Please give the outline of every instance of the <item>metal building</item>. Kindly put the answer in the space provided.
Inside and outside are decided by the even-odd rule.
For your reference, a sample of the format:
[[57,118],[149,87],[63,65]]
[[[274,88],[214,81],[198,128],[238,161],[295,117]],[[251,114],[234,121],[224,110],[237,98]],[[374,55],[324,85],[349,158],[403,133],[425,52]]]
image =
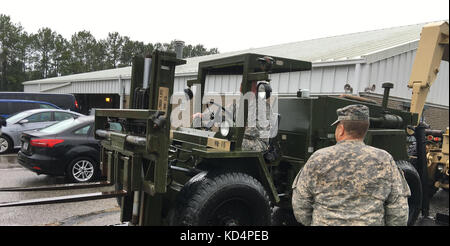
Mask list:
[[[186,86],[186,81],[197,77],[198,62],[245,53],[257,53],[311,61],[314,68],[310,71],[285,73],[271,78],[273,91],[282,94],[294,94],[300,89],[309,89],[311,94],[340,94],[346,92],[345,88],[353,94],[378,98],[382,98],[383,90],[380,85],[385,82],[390,82],[395,85],[390,94],[393,98],[406,105],[410,100],[412,91],[407,86],[419,40],[422,27],[425,23],[316,39],[212,55],[192,58],[187,58],[187,64],[176,67],[175,92],[181,93]],[[88,94],[100,95],[105,94],[116,94],[120,99],[120,107],[128,105],[129,88],[131,73],[131,67],[121,68],[33,81],[23,82],[25,92],[72,93],[77,95]],[[449,93],[449,62],[442,62],[439,74],[429,93],[427,103],[428,107],[440,108],[446,112],[448,121]],[[207,78],[206,92],[229,93],[238,91],[239,76],[227,76],[212,76]]]

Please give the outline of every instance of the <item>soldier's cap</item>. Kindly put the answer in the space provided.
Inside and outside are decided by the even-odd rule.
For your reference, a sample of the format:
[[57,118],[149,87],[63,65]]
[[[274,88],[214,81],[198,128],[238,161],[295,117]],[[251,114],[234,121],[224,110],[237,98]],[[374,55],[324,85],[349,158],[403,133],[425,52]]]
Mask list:
[[353,105],[349,105],[347,106],[336,110],[338,118],[337,119],[331,126],[332,126],[343,120],[350,121],[369,121],[369,108],[366,106],[360,104],[357,104]]

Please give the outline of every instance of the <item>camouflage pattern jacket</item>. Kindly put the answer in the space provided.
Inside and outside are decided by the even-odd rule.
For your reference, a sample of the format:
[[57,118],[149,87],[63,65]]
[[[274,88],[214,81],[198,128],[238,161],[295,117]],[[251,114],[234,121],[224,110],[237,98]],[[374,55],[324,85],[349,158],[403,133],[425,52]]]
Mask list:
[[262,112],[260,116],[264,114],[266,118],[258,119],[258,109],[256,105],[253,100],[248,106],[248,125],[245,129],[244,134],[242,145],[242,150],[260,151],[262,152],[268,150],[269,141],[270,121],[266,121],[272,117],[271,107],[267,104],[263,105],[266,106],[265,109],[259,109]]
[[296,219],[304,225],[311,225],[322,226],[326,225],[339,226],[360,226],[364,225],[379,226],[383,225],[406,226],[408,218],[408,208],[407,197],[410,196],[410,191],[402,172],[395,163],[391,155],[383,150],[365,145],[363,141],[351,140],[345,140],[337,143],[336,145],[318,150],[312,155],[294,180],[293,185],[292,205]]
[[[277,130],[277,126],[271,125],[275,119],[273,113],[271,109],[270,104],[264,102],[264,105],[259,105],[266,107],[263,109],[258,109],[256,104],[256,100],[251,100],[248,105],[248,119],[247,117],[248,124],[245,128],[244,132],[244,136],[242,144],[242,150],[257,151],[263,152],[268,149],[269,141],[269,136],[274,133],[269,132],[273,129],[273,130]],[[237,113],[239,109],[239,104],[231,104],[225,107],[228,112],[233,113],[237,118]],[[258,110],[260,110],[261,114],[258,119]]]

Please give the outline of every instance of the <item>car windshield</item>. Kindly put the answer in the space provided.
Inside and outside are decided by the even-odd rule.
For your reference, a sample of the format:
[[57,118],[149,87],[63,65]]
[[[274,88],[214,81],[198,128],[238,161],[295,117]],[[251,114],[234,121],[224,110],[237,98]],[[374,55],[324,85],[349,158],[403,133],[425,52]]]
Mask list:
[[76,119],[70,118],[69,119],[62,121],[45,128],[44,128],[39,131],[50,134],[54,134],[59,133],[76,125],[80,123],[80,121]]
[[29,113],[25,112],[21,112],[16,114],[15,114],[6,119],[7,123],[13,124],[14,123],[29,115]]

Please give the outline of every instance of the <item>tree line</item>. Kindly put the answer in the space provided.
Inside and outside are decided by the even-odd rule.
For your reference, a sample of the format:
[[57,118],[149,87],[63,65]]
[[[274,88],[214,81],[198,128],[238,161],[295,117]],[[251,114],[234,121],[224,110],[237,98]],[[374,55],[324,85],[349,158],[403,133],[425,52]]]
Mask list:
[[[127,36],[123,36],[116,32],[110,32],[105,39],[97,40],[90,32],[85,30],[74,33],[69,40],[47,27],[39,29],[36,33],[27,33],[20,24],[12,22],[9,16],[0,14],[0,91],[23,91],[22,82],[32,80],[68,75],[114,68],[130,66],[134,56],[150,53],[155,49],[169,51],[174,51],[175,45],[175,39],[168,43],[147,43],[132,40]],[[201,44],[194,45],[186,44],[183,50],[183,58],[220,53],[217,48],[208,49]]]

